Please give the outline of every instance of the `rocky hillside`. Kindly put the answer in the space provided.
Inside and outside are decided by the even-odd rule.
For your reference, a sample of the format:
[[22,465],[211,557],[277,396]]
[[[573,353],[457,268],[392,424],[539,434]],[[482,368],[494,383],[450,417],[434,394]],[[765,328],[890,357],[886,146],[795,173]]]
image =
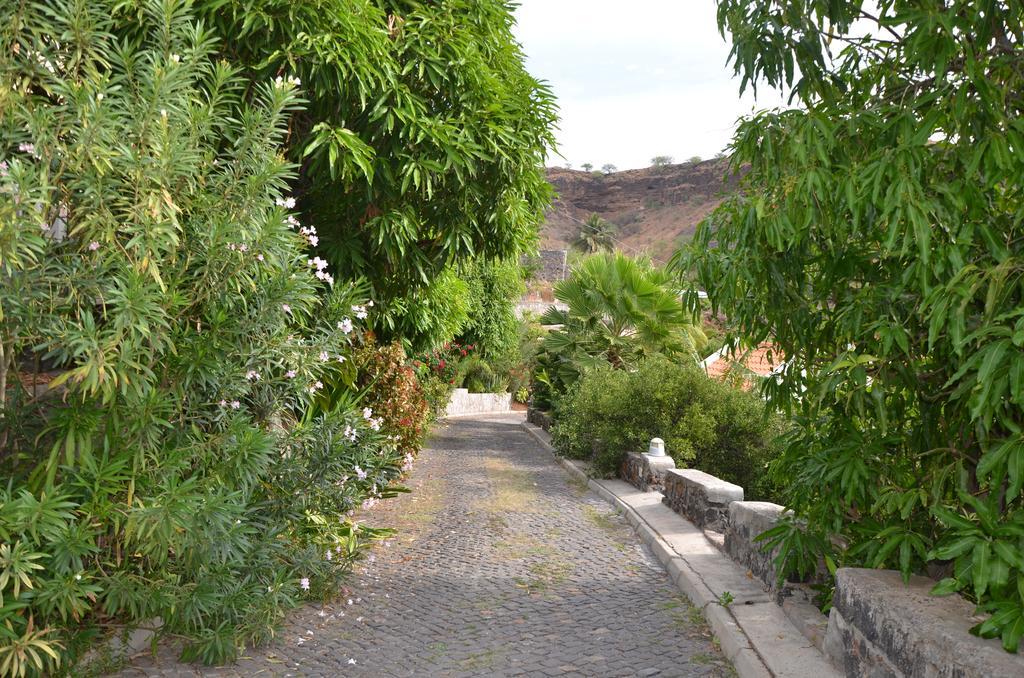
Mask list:
[[724,158],[700,162],[622,171],[607,175],[594,174],[583,171],[552,168],[548,169],[548,177],[558,194],[541,232],[542,247],[553,249],[567,248],[578,232],[580,223],[595,213],[616,225],[619,249],[630,254],[645,253],[660,261],[665,261],[675,249],[677,241],[691,237],[697,224],[717,206],[725,194],[734,188],[735,180],[725,181],[727,162]]

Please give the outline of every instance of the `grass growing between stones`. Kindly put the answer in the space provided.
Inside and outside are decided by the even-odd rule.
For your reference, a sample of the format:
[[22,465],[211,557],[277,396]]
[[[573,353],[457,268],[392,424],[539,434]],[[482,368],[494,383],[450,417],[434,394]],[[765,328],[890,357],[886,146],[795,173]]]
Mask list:
[[590,505],[584,505],[582,509],[587,520],[602,530],[620,532],[624,527],[620,522],[616,520],[617,514],[613,512],[609,512],[601,511]]
[[487,474],[492,483],[493,490],[490,496],[482,500],[483,508],[493,513],[503,514],[513,512],[538,512],[538,494],[533,475],[528,472],[516,469],[503,459],[489,458],[484,463]]

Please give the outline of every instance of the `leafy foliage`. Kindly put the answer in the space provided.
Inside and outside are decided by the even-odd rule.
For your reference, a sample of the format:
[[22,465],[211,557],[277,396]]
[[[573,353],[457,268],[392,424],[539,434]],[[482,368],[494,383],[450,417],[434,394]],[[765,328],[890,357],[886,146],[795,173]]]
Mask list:
[[701,283],[750,344],[770,337],[794,363],[765,390],[773,403],[791,409],[798,423],[778,471],[789,487],[786,503],[808,522],[806,532],[795,522],[776,535],[793,562],[812,563],[824,554],[832,564],[898,568],[905,574],[927,571],[944,577],[936,593],[962,592],[992,615],[973,631],[1000,638],[1007,651],[1017,651],[1024,629],[1024,465],[1024,290],[1020,270],[1024,255],[1024,164],[1021,160],[1024,12],[1019,2],[925,3],[882,0],[873,15],[863,2],[719,1],[719,24],[733,39],[732,60],[745,86],[762,82],[791,91],[801,108],[759,113],[741,123],[732,146],[732,167],[747,167],[740,194],[728,200],[699,230],[692,250]]
[[473,345],[481,356],[494,362],[511,361],[518,351],[519,335],[519,321],[516,315],[516,303],[525,290],[522,268],[514,261],[478,262],[470,264],[461,276],[469,288],[469,306],[466,323],[462,327],[459,338],[460,343]]
[[751,499],[770,499],[778,493],[767,476],[766,466],[780,452],[774,442],[781,429],[778,419],[765,415],[763,403],[754,395],[709,379],[695,364],[674,362],[663,356],[654,356],[641,362],[635,371],[597,369],[589,371],[561,402],[552,432],[553,442],[561,453],[577,458],[592,458],[597,471],[611,475],[616,473],[627,451],[643,451],[652,437],[665,439],[666,449],[680,467],[694,467],[744,487]]
[[592,214],[585,222],[581,224],[575,239],[571,246],[586,254],[592,254],[602,251],[614,251],[616,230],[615,226],[596,214]]
[[428,432],[430,408],[422,387],[417,379],[415,370],[407,364],[406,355],[400,343],[396,342],[378,347],[372,337],[368,337],[363,345],[356,350],[353,360],[360,371],[358,385],[365,391],[360,403],[370,409],[363,411],[370,423],[376,425],[382,433],[394,439],[400,450],[407,454],[413,454],[420,449]]
[[362,417],[352,396],[325,409],[326,384],[351,382],[351,347],[368,289],[357,284],[332,287],[323,262],[307,259],[311,233],[298,233],[285,191],[295,169],[279,152],[301,98],[290,80],[249,83],[214,55],[215,41],[181,2],[152,0],[139,6],[136,33],[115,41],[112,21],[127,5],[110,0],[0,4],[0,464],[7,482],[0,494],[0,674],[48,673],[67,664],[99,627],[110,629],[160,618],[163,632],[185,638],[184,657],[210,663],[228,661],[247,645],[270,640],[286,610],[305,598],[329,598],[372,530],[351,525],[346,516],[365,501],[393,495],[403,456],[396,443]]
[[569,278],[555,284],[555,298],[567,305],[567,311],[552,307],[540,318],[544,325],[561,325],[545,337],[535,373],[537,405],[547,407],[588,368],[610,365],[617,369],[633,367],[644,357],[654,354],[694,357],[704,340],[701,329],[684,309],[671,274],[653,267],[647,261],[632,259],[619,253],[590,256],[573,270]]
[[324,254],[343,279],[367,278],[375,299],[387,308],[392,320],[375,328],[382,338],[412,338],[421,321],[415,287],[429,286],[445,268],[476,258],[511,258],[532,242],[551,195],[543,170],[546,147],[553,147],[554,102],[549,89],[525,72],[522,53],[511,32],[512,8],[503,0],[449,0],[443,3],[414,0],[324,0],[298,3],[290,0],[195,0],[195,9],[221,41],[223,54],[257,83],[288,72],[301,78],[308,104],[293,122],[287,142],[292,159],[302,162],[296,188],[303,219],[318,228]]

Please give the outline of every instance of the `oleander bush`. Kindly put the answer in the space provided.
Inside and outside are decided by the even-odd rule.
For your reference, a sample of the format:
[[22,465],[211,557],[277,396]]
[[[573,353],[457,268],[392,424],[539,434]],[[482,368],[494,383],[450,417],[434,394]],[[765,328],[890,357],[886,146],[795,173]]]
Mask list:
[[744,487],[748,499],[771,500],[779,494],[768,473],[768,466],[780,454],[777,439],[783,429],[781,419],[765,413],[764,402],[755,395],[709,379],[694,363],[674,362],[663,356],[654,356],[641,362],[635,370],[616,370],[606,367],[587,370],[560,402],[552,432],[553,443],[560,453],[573,458],[591,460],[597,472],[608,475],[616,474],[627,451],[646,451],[649,441],[656,436],[664,439],[667,452],[680,468],[696,468]]
[[402,447],[365,417],[355,396],[327,404],[328,384],[359,378],[347,366],[366,311],[363,285],[336,285],[324,262],[307,252],[316,235],[289,211],[295,202],[284,192],[296,169],[280,152],[290,117],[302,104],[298,83],[286,76],[255,83],[241,79],[230,64],[211,58],[217,44],[180,1],[140,4],[138,35],[117,40],[111,35],[114,0],[74,0],[64,3],[9,3],[0,8],[0,463],[5,482],[0,491],[0,675],[46,674],[65,669],[102,634],[157,619],[162,633],[184,639],[184,657],[210,663],[230,660],[246,647],[272,638],[286,610],[303,600],[329,598],[372,530],[355,528],[346,516],[366,501],[392,494],[404,463]]

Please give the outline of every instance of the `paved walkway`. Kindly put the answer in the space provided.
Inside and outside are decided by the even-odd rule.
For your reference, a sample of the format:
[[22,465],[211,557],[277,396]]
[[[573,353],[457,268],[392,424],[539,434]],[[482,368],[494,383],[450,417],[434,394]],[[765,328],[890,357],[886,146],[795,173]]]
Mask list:
[[398,528],[397,537],[377,547],[352,578],[352,599],[324,608],[309,606],[292,614],[280,642],[253,652],[232,667],[204,669],[143,657],[122,675],[357,676],[731,676],[734,672],[716,648],[699,614],[676,592],[666,573],[619,516],[584,487],[572,484],[560,466],[519,427],[519,415],[453,421],[439,429],[418,461],[409,484],[413,492],[377,506],[368,517],[371,524]]

